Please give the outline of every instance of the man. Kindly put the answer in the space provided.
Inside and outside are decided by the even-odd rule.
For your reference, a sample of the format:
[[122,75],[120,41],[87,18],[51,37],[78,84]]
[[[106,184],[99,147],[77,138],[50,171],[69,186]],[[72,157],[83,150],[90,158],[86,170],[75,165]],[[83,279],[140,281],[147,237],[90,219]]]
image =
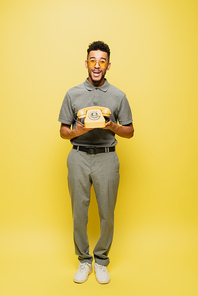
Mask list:
[[[119,179],[119,161],[115,149],[117,142],[115,135],[126,138],[131,138],[134,132],[130,107],[126,97],[122,91],[110,84],[105,78],[106,71],[110,69],[111,65],[110,60],[110,50],[108,45],[100,41],[96,41],[89,45],[87,52],[87,59],[84,66],[88,69],[88,77],[85,82],[70,89],[67,93],[65,97],[60,111],[59,120],[61,124],[60,134],[62,138],[70,140],[73,147],[68,156],[67,162],[68,168],[68,184],[71,197],[74,228],[74,238],[75,250],[79,260],[79,268],[74,277],[74,282],[81,283],[87,280],[88,276],[92,271],[92,265],[93,257],[89,253],[89,246],[87,234],[88,210],[90,199],[90,188],[93,183],[99,211],[100,221],[100,237],[93,251],[95,261],[94,266],[97,281],[102,284],[110,282],[110,276],[107,269],[109,262],[108,254],[110,249],[113,237],[114,219],[114,210],[116,202]],[[102,106],[110,109],[111,112],[110,119],[103,128],[86,128],[76,116],[80,109],[93,106]]]

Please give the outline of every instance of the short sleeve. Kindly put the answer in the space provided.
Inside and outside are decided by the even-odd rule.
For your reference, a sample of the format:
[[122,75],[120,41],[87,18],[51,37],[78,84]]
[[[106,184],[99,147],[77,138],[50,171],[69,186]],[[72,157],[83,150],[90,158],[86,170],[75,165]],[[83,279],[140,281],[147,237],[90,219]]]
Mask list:
[[118,114],[118,120],[121,125],[126,125],[132,123],[133,119],[132,118],[132,114],[130,106],[125,94],[124,94],[123,98],[122,98]]
[[74,122],[74,114],[72,109],[71,100],[71,99],[68,92],[67,92],[63,101],[59,115],[59,117],[58,121],[60,121],[62,123],[70,125]]

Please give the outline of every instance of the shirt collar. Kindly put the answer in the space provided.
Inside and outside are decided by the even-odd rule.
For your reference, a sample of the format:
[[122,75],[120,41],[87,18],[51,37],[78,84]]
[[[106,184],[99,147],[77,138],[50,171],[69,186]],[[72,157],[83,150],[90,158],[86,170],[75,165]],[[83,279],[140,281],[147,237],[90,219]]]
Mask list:
[[91,84],[88,80],[88,78],[87,78],[84,83],[85,86],[87,90],[91,91],[96,89],[100,89],[101,91],[106,92],[108,90],[109,86],[109,84],[107,80],[105,78],[105,81],[103,85],[99,87],[96,87]]

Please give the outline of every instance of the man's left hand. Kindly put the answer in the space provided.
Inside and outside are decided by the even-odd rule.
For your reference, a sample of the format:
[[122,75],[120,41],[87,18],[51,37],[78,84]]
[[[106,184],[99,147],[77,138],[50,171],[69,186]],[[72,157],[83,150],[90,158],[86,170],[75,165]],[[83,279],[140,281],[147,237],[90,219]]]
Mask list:
[[107,125],[102,129],[108,129],[115,133],[116,134],[121,137],[127,138],[131,138],[133,136],[134,132],[133,124],[131,123],[125,126],[119,125],[118,125],[111,120],[105,124]]
[[116,123],[112,122],[111,118],[106,124],[104,128],[104,129],[108,129],[112,130],[113,126],[113,125]]

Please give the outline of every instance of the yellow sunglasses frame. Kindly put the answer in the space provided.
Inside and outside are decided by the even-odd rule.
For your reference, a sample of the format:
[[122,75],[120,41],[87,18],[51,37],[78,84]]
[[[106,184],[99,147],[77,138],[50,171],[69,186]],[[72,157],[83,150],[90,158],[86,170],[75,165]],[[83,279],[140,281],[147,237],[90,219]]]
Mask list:
[[[106,68],[108,64],[105,60],[102,59],[98,61],[99,60],[92,59],[88,59],[90,60],[87,60],[88,65],[91,67],[95,67],[97,63],[98,63],[98,64],[100,67],[101,68]],[[90,62],[93,61],[94,65],[90,65]],[[102,64],[99,63],[101,63],[102,61]]]

